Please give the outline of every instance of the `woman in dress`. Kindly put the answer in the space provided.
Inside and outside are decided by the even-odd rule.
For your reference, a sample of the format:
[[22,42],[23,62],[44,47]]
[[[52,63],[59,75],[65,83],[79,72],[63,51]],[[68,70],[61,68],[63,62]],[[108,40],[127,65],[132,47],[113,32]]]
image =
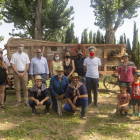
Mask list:
[[[130,57],[127,53],[124,53],[122,57],[123,61],[123,62],[120,63],[118,67],[117,72],[119,73],[120,77],[120,85],[122,83],[126,83],[127,85],[127,92],[131,95],[132,95],[132,91],[130,87],[129,88],[129,84],[133,81],[133,76],[134,72],[138,71],[137,70],[135,64],[133,62],[129,61]],[[131,109],[131,99],[129,104],[130,106]]]
[[5,62],[4,61],[1,53],[0,55],[0,92],[1,104],[1,108],[5,109],[4,100],[4,93],[6,85],[7,77],[6,75],[8,75],[7,63]]
[[54,56],[54,61],[52,61],[50,67],[50,71],[51,77],[57,74],[56,71],[58,66],[62,66],[62,60],[61,62],[60,57],[58,53],[55,53]]
[[69,78],[75,70],[74,60],[72,60],[70,59],[70,55],[69,51],[66,51],[65,54],[65,58],[63,62],[63,66],[65,71],[64,74],[67,78]]

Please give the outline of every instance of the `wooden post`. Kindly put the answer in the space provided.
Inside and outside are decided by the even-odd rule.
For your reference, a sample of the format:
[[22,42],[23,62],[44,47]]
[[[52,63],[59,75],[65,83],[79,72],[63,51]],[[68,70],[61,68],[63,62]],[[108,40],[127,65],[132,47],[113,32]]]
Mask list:
[[34,56],[34,46],[32,44],[31,49],[31,58],[35,57]]
[[45,46],[43,46],[42,54],[44,57],[45,51]]
[[63,57],[65,57],[65,49],[66,49],[64,45],[63,47]]
[[107,53],[105,45],[104,48],[104,71],[107,71]]

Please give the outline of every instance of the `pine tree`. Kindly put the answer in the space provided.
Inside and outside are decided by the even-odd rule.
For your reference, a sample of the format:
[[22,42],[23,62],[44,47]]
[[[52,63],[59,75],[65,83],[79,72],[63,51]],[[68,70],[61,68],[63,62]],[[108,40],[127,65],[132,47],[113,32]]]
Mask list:
[[132,55],[131,50],[131,46],[129,38],[127,38],[126,48],[126,52],[130,55]]
[[124,44],[128,43],[126,41],[126,36],[124,32]]
[[93,44],[96,44],[97,43],[96,39],[97,37],[96,38],[96,33],[94,33],[93,36]]
[[88,44],[89,43],[88,38],[88,36],[87,29],[84,29],[84,44]]
[[96,41],[97,39],[97,44],[102,44],[101,41],[101,34],[99,30],[97,32],[97,37]]
[[119,45],[120,44],[124,44],[124,39],[122,34],[120,37]]
[[114,39],[113,44],[116,44],[116,36],[114,36]]
[[84,33],[82,31],[81,40],[81,44],[84,44]]

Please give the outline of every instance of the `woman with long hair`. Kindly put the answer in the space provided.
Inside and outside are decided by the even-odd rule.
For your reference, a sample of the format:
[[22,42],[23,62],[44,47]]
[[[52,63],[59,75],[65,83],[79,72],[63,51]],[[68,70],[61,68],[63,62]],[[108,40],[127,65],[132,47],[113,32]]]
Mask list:
[[62,66],[62,60],[61,62],[60,57],[58,53],[55,53],[54,55],[54,59],[51,63],[50,67],[50,71],[51,77],[57,74],[56,71],[58,66]]
[[70,57],[70,53],[71,52],[67,51],[65,53],[65,58],[63,62],[63,66],[65,71],[64,74],[67,78],[69,78],[75,70],[74,60],[71,60]]
[[1,108],[5,109],[4,100],[4,93],[6,85],[7,77],[8,74],[7,63],[5,62],[4,61],[1,53],[0,56],[0,92],[1,104]]

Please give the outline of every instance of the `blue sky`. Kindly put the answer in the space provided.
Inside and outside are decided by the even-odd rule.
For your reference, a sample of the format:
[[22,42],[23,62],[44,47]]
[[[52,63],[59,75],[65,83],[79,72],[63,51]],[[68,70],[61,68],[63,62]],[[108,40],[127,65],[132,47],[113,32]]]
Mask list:
[[[75,25],[74,31],[76,36],[79,37],[79,41],[81,41],[81,35],[82,31],[86,28],[88,28],[88,31],[89,33],[91,29],[93,32],[97,32],[97,31],[99,28],[98,27],[94,25],[95,19],[93,11],[93,8],[90,7],[90,0],[69,0],[69,2],[68,7],[73,6],[74,8],[74,12],[75,12],[73,16],[74,16],[74,20],[72,21]],[[133,36],[133,29],[134,21],[136,21],[137,25],[138,30],[139,28],[139,41],[140,39],[140,8],[138,11],[138,17],[133,19],[129,20],[128,19],[124,20],[124,24],[117,30],[115,35],[118,41],[121,34],[126,33],[126,37],[130,39],[131,43],[132,42]],[[3,35],[5,37],[4,41],[1,42],[0,45],[1,48],[4,48],[4,44],[6,44],[7,40],[12,36],[9,36],[9,32],[12,32],[13,27],[14,29],[13,23],[8,24],[3,22],[3,23],[0,27],[0,35]],[[104,34],[106,32],[103,30],[100,31]]]

